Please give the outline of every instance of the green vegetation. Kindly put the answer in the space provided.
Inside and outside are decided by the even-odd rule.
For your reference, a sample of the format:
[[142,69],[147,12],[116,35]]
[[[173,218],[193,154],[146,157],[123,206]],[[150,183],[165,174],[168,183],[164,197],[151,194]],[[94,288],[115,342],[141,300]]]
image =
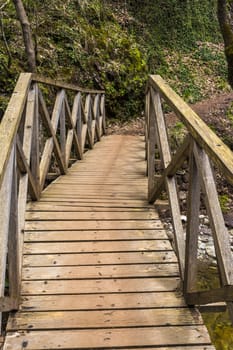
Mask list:
[[[227,89],[226,76],[226,66],[222,44],[216,16],[216,0],[203,0],[200,4],[194,0],[185,2],[160,0],[156,2],[152,0],[143,1],[77,0],[49,2],[25,0],[24,3],[31,25],[36,48],[38,73],[64,80],[84,86],[105,89],[107,94],[107,110],[108,116],[124,119],[138,115],[143,109],[144,89],[149,73],[159,73],[189,102],[194,102],[211,95],[214,91]],[[0,89],[0,117],[4,110],[9,96],[14,86],[19,72],[27,70],[27,66],[20,26],[12,2],[8,2],[1,11],[0,72],[1,76]]]
[[223,194],[219,196],[219,202],[223,213],[227,213],[229,211],[229,207],[230,199],[228,195],[227,194]]
[[[209,332],[212,340],[217,350],[232,350],[233,346],[233,328],[230,321],[229,317],[228,312],[214,313],[207,313],[203,312],[202,315],[204,321],[207,326]],[[219,286],[219,280],[217,268],[214,266],[203,263],[201,263],[199,267],[199,288],[203,289],[218,288]]]

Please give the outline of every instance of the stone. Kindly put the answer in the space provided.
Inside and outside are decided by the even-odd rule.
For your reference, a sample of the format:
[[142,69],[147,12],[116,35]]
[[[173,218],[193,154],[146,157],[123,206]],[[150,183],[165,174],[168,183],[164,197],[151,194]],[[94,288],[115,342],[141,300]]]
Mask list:
[[185,191],[181,191],[180,190],[179,195],[180,200],[186,200],[186,192]]
[[228,212],[227,214],[224,214],[224,218],[226,226],[229,228],[233,228],[233,211],[230,211],[232,212]]
[[213,245],[211,246],[207,246],[206,248],[206,252],[208,256],[214,259],[216,259],[215,250]]

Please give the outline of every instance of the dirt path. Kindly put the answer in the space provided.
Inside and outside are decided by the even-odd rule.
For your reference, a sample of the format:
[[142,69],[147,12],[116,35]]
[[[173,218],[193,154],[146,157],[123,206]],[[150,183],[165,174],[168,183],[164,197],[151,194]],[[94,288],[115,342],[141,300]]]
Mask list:
[[[214,96],[210,99],[202,101],[191,106],[194,110],[215,132],[233,149],[233,121],[231,121],[227,115],[227,112],[233,102],[233,92],[230,93],[218,94]],[[129,121],[124,123],[114,122],[110,122],[108,132],[110,134],[119,134],[140,135],[144,135],[144,122],[143,117],[138,117],[137,119]],[[169,113],[166,117],[167,123],[171,126],[175,124],[178,120],[174,114],[175,113]],[[232,110],[233,113],[233,107]]]

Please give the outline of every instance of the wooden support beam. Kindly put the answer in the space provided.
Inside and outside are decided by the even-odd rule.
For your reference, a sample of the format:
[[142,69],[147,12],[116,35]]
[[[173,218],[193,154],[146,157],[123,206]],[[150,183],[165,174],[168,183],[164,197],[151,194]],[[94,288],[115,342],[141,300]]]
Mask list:
[[202,291],[187,293],[186,296],[186,302],[190,305],[201,305],[214,303],[221,302],[233,302],[233,285],[228,285],[230,286],[225,286],[221,288],[214,289],[206,291]]
[[149,197],[149,203],[153,204],[155,201],[159,196],[165,187],[166,183],[166,179],[167,177],[171,177],[175,175],[177,171],[182,165],[187,158],[188,157],[190,140],[189,134],[184,140],[182,144],[172,158],[171,161],[167,167],[163,170],[163,174],[162,175],[155,184],[153,190],[152,188],[151,193]]
[[[185,252],[185,248],[183,226],[182,226],[179,202],[175,177],[166,177],[166,185],[172,216],[173,226],[175,233],[174,237],[176,250],[176,253],[178,257],[181,279],[184,280],[184,268]],[[151,88],[151,97],[153,109],[156,117],[154,123],[156,123],[156,127],[158,138],[158,144],[160,152],[161,159],[164,169],[168,166],[171,161],[171,155],[170,150],[164,117],[159,93],[154,92]],[[150,122],[150,129],[152,126]]]
[[18,129],[25,104],[27,98],[27,94],[30,87],[31,79],[32,76],[31,73],[21,73],[9,103],[5,112],[2,120],[0,124],[0,177],[0,185],[1,185],[8,162],[14,139]]
[[9,294],[12,302],[13,299],[15,309],[18,308],[19,302],[20,293],[21,275],[21,268],[22,250],[20,249],[21,243],[21,232],[19,232],[19,226],[18,203],[18,188],[17,169],[16,154],[14,154],[12,179],[11,194],[10,219],[9,223],[8,244],[8,267],[9,289]]
[[186,238],[185,261],[185,266],[184,289],[184,295],[189,292],[196,289],[197,277],[197,259],[198,245],[199,223],[200,197],[201,189],[201,185],[200,178],[197,167],[196,161],[193,154],[193,141],[190,146],[189,167],[189,187],[187,205],[187,217],[188,219],[186,231]]
[[30,168],[27,162],[22,146],[18,138],[16,143],[17,145],[17,160],[18,166],[20,169],[21,173],[27,174],[28,176],[29,184],[29,188],[31,196],[33,200],[39,200],[38,187],[31,172]]
[[12,311],[17,310],[18,306],[18,304],[17,300],[15,300],[9,297],[0,297],[0,312],[8,312]]
[[[48,131],[52,138],[55,156],[59,167],[62,175],[66,173],[66,167],[63,159],[62,154],[56,135],[56,131],[53,126],[51,121],[42,95],[39,89],[39,98],[41,110],[41,115],[43,119],[45,125]],[[63,97],[63,96],[59,97],[60,108],[62,105],[61,101]],[[58,116],[58,122],[60,114],[59,112],[61,111],[56,111],[56,116]]]
[[86,89],[73,84],[71,84],[65,83],[55,79],[46,78],[41,76],[37,74],[32,74],[32,80],[36,82],[48,85],[62,89],[70,90],[80,92],[95,94],[98,93],[104,93],[104,90],[98,90]]

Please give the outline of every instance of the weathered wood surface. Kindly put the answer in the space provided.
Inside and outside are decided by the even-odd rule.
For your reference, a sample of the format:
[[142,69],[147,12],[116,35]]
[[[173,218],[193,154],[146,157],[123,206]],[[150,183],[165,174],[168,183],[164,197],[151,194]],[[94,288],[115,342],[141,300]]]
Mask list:
[[10,316],[4,350],[16,350],[26,348],[31,350],[48,349],[143,349],[147,348],[161,350],[171,349],[182,350],[213,350],[207,331],[198,312],[194,309],[187,308],[179,290],[180,281],[177,260],[153,206],[147,204],[143,138],[128,136],[112,136],[103,138],[100,144],[96,144],[93,151],[72,167],[68,174],[49,186],[38,203],[29,204],[26,219],[21,298],[21,310]]
[[233,185],[233,156],[231,151],[221,140],[187,104],[169,87],[161,77],[157,75],[151,76],[149,81],[150,85],[160,92],[165,101],[169,104],[179,117],[182,122],[183,122],[194,139],[206,152],[217,166],[219,167],[226,177],[229,182]]
[[[25,225],[25,215],[27,200],[39,200],[42,191],[51,180],[66,172],[70,165],[75,161],[83,158],[83,153],[92,148],[105,132],[105,118],[104,91],[91,91],[41,78],[36,82],[36,76],[29,73],[21,73],[0,125],[0,209],[1,224],[0,263],[0,324],[1,322],[1,311],[17,310],[20,286],[22,261],[23,236]],[[48,108],[47,99],[43,97],[42,89],[40,89],[41,84],[46,84],[46,90],[51,99]],[[75,192],[74,201],[79,193],[70,186],[71,194]],[[64,194],[60,188],[60,195],[64,197]],[[3,295],[6,289],[8,291],[7,295]]]
[[[216,165],[228,182],[232,184],[233,174],[233,153],[172,89],[166,84],[160,76],[150,76],[147,91],[146,121],[148,134],[146,142],[150,144],[150,134],[155,128],[154,137],[157,142],[157,149],[148,147],[149,152],[147,157],[148,163],[149,189],[148,198],[150,203],[154,203],[166,185],[167,192],[169,199],[174,231],[174,240],[180,268],[181,276],[183,280],[183,290],[187,302],[195,304],[195,300],[208,302],[207,293],[198,295],[197,276],[198,231],[201,193],[203,193],[203,197],[210,221],[211,230],[213,235],[220,282],[222,289],[220,294],[218,290],[209,290],[209,301],[226,301],[232,323],[233,321],[233,301],[229,297],[229,290],[224,289],[233,286],[233,269],[232,256],[228,233],[225,224],[223,215],[219,201],[215,178],[212,168],[212,163]],[[183,122],[187,129],[187,135],[172,158],[171,155],[162,105],[164,101],[168,104],[179,119]],[[189,187],[187,199],[188,207],[187,212],[186,239],[184,239],[183,228],[180,218],[180,208],[178,197],[180,186],[176,186],[175,179],[177,171],[188,158],[189,160],[189,169],[187,170]],[[163,172],[159,179],[154,177],[158,165]],[[216,299],[212,298],[216,292]],[[152,150],[152,156],[149,155]],[[150,170],[152,164],[152,172]]]

